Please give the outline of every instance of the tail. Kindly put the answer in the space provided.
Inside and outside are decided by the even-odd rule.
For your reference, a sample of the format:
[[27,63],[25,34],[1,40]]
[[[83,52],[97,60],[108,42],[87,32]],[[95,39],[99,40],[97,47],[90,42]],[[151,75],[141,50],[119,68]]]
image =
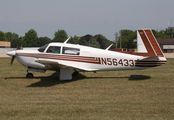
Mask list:
[[144,56],[144,58],[140,60],[137,61],[136,64],[137,67],[153,67],[162,65],[166,64],[167,61],[158,43],[151,30],[149,29],[140,29],[142,30],[137,30],[137,53],[134,54]]
[[137,45],[138,53],[147,53],[146,57],[147,56],[157,56],[164,57],[164,55],[160,47],[159,46],[159,45],[151,30],[149,29],[145,29],[141,30],[138,30],[137,33]]

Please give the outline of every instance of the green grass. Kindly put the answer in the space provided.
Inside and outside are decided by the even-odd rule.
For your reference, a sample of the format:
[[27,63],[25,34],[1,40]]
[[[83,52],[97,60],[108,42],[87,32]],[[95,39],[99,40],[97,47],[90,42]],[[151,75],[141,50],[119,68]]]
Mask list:
[[174,119],[174,59],[169,59],[166,65],[159,67],[143,70],[111,71],[105,72],[89,73],[91,72],[81,73],[71,81],[58,81],[58,75],[53,71],[47,71],[45,74],[41,73],[34,73],[35,78],[31,79],[25,78],[26,74],[26,68],[21,65],[15,60],[12,66],[10,64],[10,58],[0,58],[0,120],[58,120],[78,119],[91,120],[97,120],[101,119],[105,120],[120,119],[129,119],[134,120],[138,119],[159,120],[170,120]]

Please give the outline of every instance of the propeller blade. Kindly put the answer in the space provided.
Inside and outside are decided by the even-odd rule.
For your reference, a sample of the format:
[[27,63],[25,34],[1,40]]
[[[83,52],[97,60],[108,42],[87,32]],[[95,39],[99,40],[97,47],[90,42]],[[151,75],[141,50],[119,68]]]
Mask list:
[[12,56],[11,63],[12,66],[15,56]]

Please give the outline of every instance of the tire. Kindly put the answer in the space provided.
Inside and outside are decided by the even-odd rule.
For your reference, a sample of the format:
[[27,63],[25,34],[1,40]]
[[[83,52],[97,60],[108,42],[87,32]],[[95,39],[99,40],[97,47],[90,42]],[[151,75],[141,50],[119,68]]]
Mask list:
[[26,78],[33,78],[34,77],[32,73],[28,73],[26,76]]
[[72,75],[72,76],[76,76],[80,73],[78,71],[74,71]]

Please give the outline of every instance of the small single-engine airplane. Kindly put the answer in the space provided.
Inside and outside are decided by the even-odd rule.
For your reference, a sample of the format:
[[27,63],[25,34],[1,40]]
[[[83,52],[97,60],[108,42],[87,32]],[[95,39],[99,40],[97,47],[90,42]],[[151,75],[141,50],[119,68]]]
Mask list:
[[[137,31],[137,52],[125,52],[113,51],[109,50],[110,46],[104,50],[102,49],[95,48],[79,45],[72,44],[68,44],[69,37],[64,43],[50,43],[45,45],[41,47],[37,50],[18,50],[7,52],[7,55],[12,56],[11,65],[15,57],[17,58],[18,62],[27,68],[27,73],[28,71],[43,72],[43,74],[46,70],[50,70],[59,71],[60,75],[59,76],[59,80],[71,80],[73,75],[77,75],[79,71],[86,71],[90,72],[103,71],[124,70],[128,70],[143,69],[159,66],[166,64],[167,61],[152,32],[150,29],[141,29]],[[29,73],[25,76],[28,78],[33,78],[33,73]]]

